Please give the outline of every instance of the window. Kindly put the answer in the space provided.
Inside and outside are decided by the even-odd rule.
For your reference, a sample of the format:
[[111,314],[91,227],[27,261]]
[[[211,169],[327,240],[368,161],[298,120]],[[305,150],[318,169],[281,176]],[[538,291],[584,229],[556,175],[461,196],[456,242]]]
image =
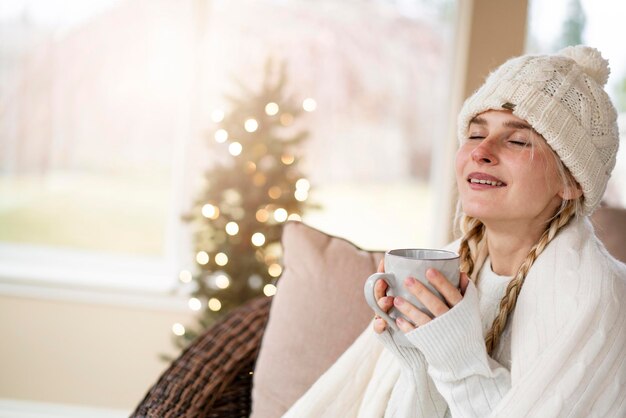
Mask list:
[[157,1],[149,3],[120,0],[30,2],[19,0],[0,8],[0,269],[1,278],[69,285],[165,291],[174,286],[179,270],[193,265],[189,233],[180,219],[201,186],[202,172],[215,158],[208,138],[213,110],[226,108],[224,97],[235,90],[238,81],[253,90],[263,78],[263,65],[269,56],[286,61],[294,96],[315,98],[318,107],[309,120],[310,137],[303,146],[304,167],[312,185],[310,198],[322,208],[306,214],[303,221],[372,249],[424,245],[431,241],[436,198],[449,198],[453,185],[436,184],[431,175],[433,157],[447,140],[448,102],[457,5],[455,0],[392,1],[388,0],[335,1],[223,0]]

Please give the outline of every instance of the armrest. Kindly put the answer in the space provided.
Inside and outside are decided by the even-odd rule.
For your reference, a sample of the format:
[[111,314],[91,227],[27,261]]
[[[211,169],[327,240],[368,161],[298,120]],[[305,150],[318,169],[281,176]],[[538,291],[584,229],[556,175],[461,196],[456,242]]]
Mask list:
[[158,381],[149,391],[130,417],[202,417],[239,416],[246,417],[250,414],[251,400],[252,374],[269,314],[271,298],[264,297],[253,300],[233,311],[192,342],[161,376]]

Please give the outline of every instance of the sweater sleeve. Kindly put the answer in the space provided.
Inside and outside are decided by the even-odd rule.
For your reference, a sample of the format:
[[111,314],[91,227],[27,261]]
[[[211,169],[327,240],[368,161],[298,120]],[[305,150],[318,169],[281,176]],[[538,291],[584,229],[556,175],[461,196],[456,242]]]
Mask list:
[[401,418],[443,417],[447,408],[446,402],[437,391],[432,380],[426,372],[426,362],[423,354],[416,348],[397,345],[390,333],[388,329],[377,337],[392,354],[400,364],[400,375],[393,388],[385,413],[385,418]]
[[470,282],[462,301],[445,314],[407,334],[407,338],[422,352],[428,365],[427,369],[439,392],[445,398],[453,417],[488,417],[511,388],[511,379],[509,371],[488,356],[484,342],[476,287]]

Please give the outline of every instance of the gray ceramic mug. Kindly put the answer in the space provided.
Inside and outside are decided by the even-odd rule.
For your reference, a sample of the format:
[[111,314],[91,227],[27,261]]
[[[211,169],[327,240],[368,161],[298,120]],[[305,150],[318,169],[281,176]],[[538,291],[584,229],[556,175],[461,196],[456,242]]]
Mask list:
[[377,303],[374,290],[376,282],[383,279],[388,283],[387,296],[399,296],[408,301],[416,307],[432,316],[425,307],[408,291],[403,282],[408,277],[412,277],[424,284],[430,290],[441,299],[444,300],[443,296],[427,282],[425,273],[427,269],[432,268],[436,269],[444,275],[454,286],[458,287],[460,278],[459,265],[459,257],[457,253],[445,250],[425,249],[394,249],[385,253],[384,260],[385,273],[375,273],[365,281],[364,292],[367,303],[374,311],[386,321],[396,343],[407,346],[411,345],[396,325],[395,319],[402,314],[393,306],[388,314],[381,309]]

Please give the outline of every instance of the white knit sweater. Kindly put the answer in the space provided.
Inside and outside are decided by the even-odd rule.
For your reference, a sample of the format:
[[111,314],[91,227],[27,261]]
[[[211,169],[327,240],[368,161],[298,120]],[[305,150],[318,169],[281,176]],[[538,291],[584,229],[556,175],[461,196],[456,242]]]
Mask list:
[[396,348],[388,334],[377,336],[369,327],[338,360],[284,416],[289,418],[446,417],[626,417],[626,266],[612,258],[597,239],[588,220],[584,219],[563,229],[533,264],[518,299],[514,315],[494,360],[487,355],[483,340],[483,331],[495,310],[486,308],[485,297],[496,296],[498,286],[487,290],[469,285],[462,302],[447,313],[406,335],[416,348]]

